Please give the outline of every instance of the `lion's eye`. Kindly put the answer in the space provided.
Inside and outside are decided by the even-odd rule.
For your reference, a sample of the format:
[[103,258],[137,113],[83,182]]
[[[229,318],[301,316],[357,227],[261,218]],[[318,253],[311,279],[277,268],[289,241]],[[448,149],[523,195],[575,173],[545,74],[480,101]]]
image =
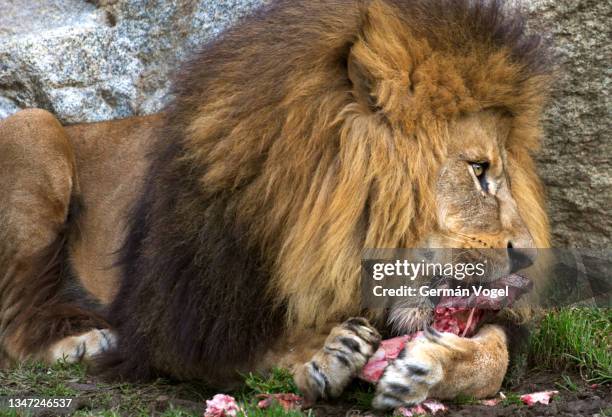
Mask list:
[[485,174],[488,163],[472,163],[471,165],[474,172],[474,173],[478,179],[479,178]]
[[475,175],[478,180],[483,191],[488,192],[489,188],[488,187],[488,183],[486,177],[486,173],[489,166],[489,162],[472,162],[470,164],[473,171]]

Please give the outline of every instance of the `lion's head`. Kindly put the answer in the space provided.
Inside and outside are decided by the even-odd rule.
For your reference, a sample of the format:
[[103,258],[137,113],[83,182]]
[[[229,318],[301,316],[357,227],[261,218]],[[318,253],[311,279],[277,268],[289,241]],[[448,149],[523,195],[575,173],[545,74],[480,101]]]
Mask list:
[[[413,247],[469,249],[454,257],[453,262],[485,261],[489,267],[484,281],[496,280],[532,263],[537,249],[549,246],[548,224],[541,188],[530,153],[537,149],[540,135],[539,118],[550,78],[544,51],[539,46],[539,38],[525,35],[520,17],[503,11],[499,3],[473,2],[408,3],[400,1],[374,1],[369,7],[362,32],[348,55],[348,71],[357,103],[351,111],[355,120],[371,117],[369,123],[381,125],[377,139],[370,132],[359,139],[364,142],[370,141],[385,158],[378,161],[379,167],[387,172],[373,179],[368,200],[369,210],[365,248]],[[404,331],[420,327],[430,314],[393,307],[389,320]],[[344,126],[359,135],[357,125]]]

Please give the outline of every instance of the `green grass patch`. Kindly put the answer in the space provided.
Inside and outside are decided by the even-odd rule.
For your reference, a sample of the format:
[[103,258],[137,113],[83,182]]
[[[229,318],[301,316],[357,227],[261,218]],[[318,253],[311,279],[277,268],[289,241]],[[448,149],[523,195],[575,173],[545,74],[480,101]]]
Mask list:
[[265,409],[260,409],[256,406],[256,402],[251,404],[247,404],[243,406],[243,411],[238,413],[238,417],[310,417],[315,415],[311,410],[305,412],[294,410],[285,411],[282,407],[276,405],[264,410]]
[[572,392],[576,392],[579,391],[580,387],[569,375],[562,375],[562,382],[556,382],[555,385],[560,388],[564,390]]
[[161,417],[200,417],[200,414],[194,412],[188,411],[178,408],[171,406],[168,410],[164,411],[160,416]]
[[303,417],[313,415],[310,411],[306,413],[301,411],[293,410],[285,411],[280,405],[274,405],[267,409],[263,410],[257,407],[257,396],[263,394],[292,393],[300,395],[290,371],[282,368],[273,368],[269,373],[263,374],[257,374],[251,373],[243,375],[244,381],[244,385],[241,389],[234,393],[229,393],[234,395],[243,408],[243,412],[239,413],[237,417]]
[[288,370],[281,368],[274,368],[270,373],[263,375],[250,373],[244,376],[244,380],[245,386],[241,393],[245,395],[274,394],[275,393],[299,393],[294,381],[293,377]]
[[505,394],[505,398],[502,399],[501,404],[503,406],[516,405],[523,406],[524,404],[520,398],[520,394],[519,394],[512,392],[507,392],[503,394]]
[[78,364],[68,364],[61,361],[52,366],[48,366],[38,363],[23,363],[17,367],[10,370],[0,370],[0,396],[7,397],[27,394],[32,396],[51,397],[68,397],[76,395],[77,391],[71,388],[66,385],[68,381],[77,382],[84,378],[85,374],[85,368]]
[[472,396],[469,396],[461,394],[455,398],[452,402],[457,405],[471,405],[478,404],[479,400]]
[[[71,415],[78,417],[92,416],[115,417],[131,416],[140,417],[156,416],[167,417],[201,417],[202,413],[176,407],[171,404],[162,412],[152,412],[152,407],[160,396],[175,398],[184,398],[202,405],[209,394],[197,384],[178,384],[160,379],[148,384],[110,384],[97,381],[87,374],[84,365],[59,362],[51,366],[38,363],[23,363],[11,369],[0,370],[0,397],[17,398],[72,398],[80,403],[78,410],[73,410]],[[0,417],[18,417],[32,415],[24,410],[0,409]]]
[[363,409],[371,409],[373,400],[375,395],[375,385],[371,384],[361,381],[354,381],[345,391],[342,397],[346,402],[353,404],[356,408]]
[[612,352],[611,348],[612,336],[612,309],[592,308],[573,308],[549,312],[544,318],[530,340],[530,363],[540,368],[557,370],[561,369],[566,370],[572,369],[578,371],[586,381],[600,383],[612,383]]
[[[202,411],[195,411],[174,405],[172,401],[176,399],[192,401],[204,408],[206,400],[211,398],[217,392],[199,383],[175,383],[161,379],[147,384],[113,383],[104,383],[91,378],[87,373],[84,366],[60,362],[52,366],[36,363],[25,363],[9,370],[0,370],[0,396],[17,398],[34,397],[76,397],[82,405],[70,415],[77,417],[95,416],[108,417],[202,417]],[[264,410],[257,408],[257,395],[279,393],[299,393],[289,371],[278,368],[265,375],[249,374],[245,376],[245,384],[240,390],[228,393],[238,398],[245,411],[239,416],[302,417],[313,415],[309,412],[287,411],[276,405]],[[19,417],[30,416],[29,412],[22,410],[0,409],[0,417]],[[162,411],[153,409],[161,396],[169,399],[166,409]]]

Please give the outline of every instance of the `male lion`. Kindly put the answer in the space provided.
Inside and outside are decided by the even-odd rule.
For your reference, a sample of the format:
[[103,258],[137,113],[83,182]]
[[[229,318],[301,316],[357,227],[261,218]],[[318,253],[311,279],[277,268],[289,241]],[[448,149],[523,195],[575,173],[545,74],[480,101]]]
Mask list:
[[[7,360],[87,360],[105,351],[100,360],[107,374],[131,379],[167,375],[180,379],[199,378],[221,386],[232,382],[239,371],[263,371],[275,365],[291,368],[299,388],[311,400],[337,396],[365,363],[381,338],[365,315],[382,331],[388,323],[402,323],[392,330],[402,333],[425,327],[431,319],[428,311],[399,309],[389,313],[360,311],[360,255],[364,248],[448,247],[459,248],[527,248],[548,246],[548,228],[541,188],[530,153],[538,147],[540,115],[551,75],[538,37],[525,35],[521,18],[505,11],[499,1],[453,0],[286,0],[265,7],[213,41],[185,65],[177,80],[174,103],[161,115],[109,122],[62,127],[52,115],[42,110],[25,110],[0,123],[1,186],[0,219],[0,342]],[[509,361],[504,328],[487,324],[473,339],[432,333],[411,351],[404,368],[386,373],[379,383],[375,405],[382,408],[416,403],[428,396],[447,398],[462,394],[480,397],[494,394],[499,388]],[[488,260],[506,273],[514,269],[507,255]]]

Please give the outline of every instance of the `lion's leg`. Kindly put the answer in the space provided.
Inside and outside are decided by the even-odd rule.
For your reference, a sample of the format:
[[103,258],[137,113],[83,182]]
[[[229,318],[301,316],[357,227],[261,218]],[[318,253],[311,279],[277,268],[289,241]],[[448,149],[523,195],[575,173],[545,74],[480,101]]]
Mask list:
[[102,349],[112,341],[112,337],[91,329],[103,327],[103,320],[78,305],[72,290],[65,288],[65,265],[61,260],[68,231],[66,224],[72,196],[77,193],[74,154],[63,127],[50,113],[42,110],[25,110],[0,122],[0,267],[0,348],[13,360],[34,359],[52,361],[66,355],[69,360],[75,360]]
[[406,347],[395,361],[388,366],[378,384],[373,404],[376,408],[385,409],[418,404],[427,398],[450,399],[463,395],[483,398],[494,396],[500,388],[508,366],[508,354],[504,330],[500,326],[488,325],[483,327],[477,335],[471,338],[464,338],[448,333],[441,333],[429,328],[425,333],[425,337],[417,338]]
[[288,368],[292,370],[297,387],[304,396],[307,402],[311,403],[320,398],[327,399],[339,396],[352,379],[358,374],[369,358],[376,350],[381,338],[376,329],[370,325],[366,319],[360,318],[351,318],[343,323],[335,326],[328,332],[310,333],[306,332],[293,338],[293,340],[281,354],[268,355],[268,365],[274,365]]

